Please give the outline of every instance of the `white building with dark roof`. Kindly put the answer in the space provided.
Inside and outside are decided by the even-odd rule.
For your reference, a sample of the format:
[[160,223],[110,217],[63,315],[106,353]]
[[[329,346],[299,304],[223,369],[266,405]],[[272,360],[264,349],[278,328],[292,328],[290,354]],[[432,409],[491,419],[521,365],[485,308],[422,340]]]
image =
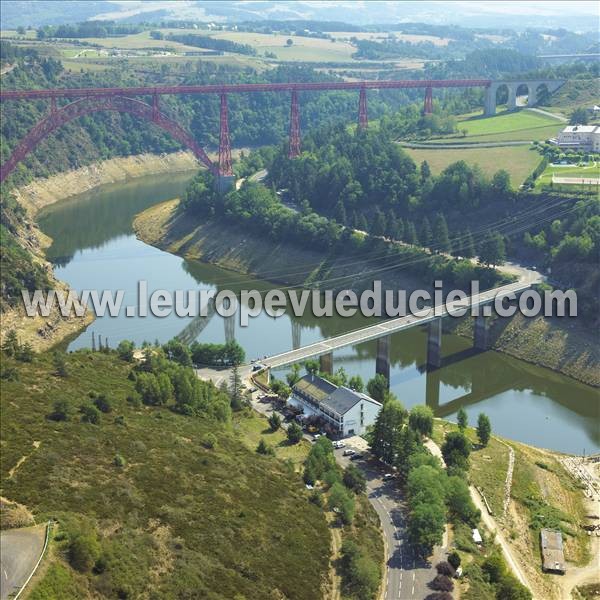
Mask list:
[[551,140],[561,148],[596,152],[600,152],[600,126],[592,125],[569,125],[560,132],[555,140]]
[[306,415],[315,415],[323,419],[331,430],[341,437],[364,434],[368,426],[373,425],[382,405],[364,393],[360,393],[343,386],[339,387],[316,375],[309,374],[300,379],[292,388],[292,393],[288,401],[292,405],[303,409]]

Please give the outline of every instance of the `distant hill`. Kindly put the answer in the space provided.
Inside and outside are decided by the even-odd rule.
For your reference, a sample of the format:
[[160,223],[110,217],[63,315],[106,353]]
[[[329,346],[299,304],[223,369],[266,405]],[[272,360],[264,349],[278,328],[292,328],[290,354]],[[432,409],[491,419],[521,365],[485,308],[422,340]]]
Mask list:
[[438,24],[459,24],[466,27],[505,28],[565,28],[578,31],[597,28],[597,6],[591,2],[551,2],[542,4],[528,0],[518,2],[500,1],[489,3],[472,2],[442,3],[427,0],[417,3],[372,1],[365,3],[344,0],[335,2],[281,1],[251,1],[243,2],[230,0],[186,1],[150,1],[130,3],[118,3],[105,0],[87,1],[76,0],[59,2],[44,0],[35,3],[30,0],[3,0],[1,23],[2,29],[10,29],[21,25],[37,27],[41,25],[73,23],[89,19],[148,21],[163,19],[195,19],[203,21],[230,22],[269,19],[285,20],[306,19],[342,21],[354,24],[368,24],[421,21]]

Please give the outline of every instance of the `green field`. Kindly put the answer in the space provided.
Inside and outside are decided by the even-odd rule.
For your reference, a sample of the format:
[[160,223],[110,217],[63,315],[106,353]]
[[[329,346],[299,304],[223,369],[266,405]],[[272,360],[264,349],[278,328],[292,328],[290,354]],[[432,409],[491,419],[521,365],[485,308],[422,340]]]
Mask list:
[[510,174],[513,187],[518,187],[531,173],[541,160],[541,156],[528,146],[509,146],[496,148],[438,149],[415,149],[403,148],[418,165],[425,160],[429,163],[433,174],[438,174],[445,168],[452,163],[462,160],[470,164],[477,164],[486,175],[490,176],[500,169],[506,169]]
[[[357,50],[348,43],[339,41],[333,42],[327,39],[313,38],[275,34],[265,34],[246,32],[226,32],[211,33],[211,37],[229,40],[237,43],[249,45],[256,49],[260,56],[267,52],[275,54],[278,60],[316,62],[330,62],[353,61],[352,55]],[[293,41],[292,45],[288,47],[286,43],[289,38]]]
[[[505,111],[491,117],[485,117],[480,113],[469,114],[458,117],[457,128],[460,133],[443,138],[428,140],[433,143],[446,143],[450,141],[465,142],[512,141],[527,141],[544,140],[556,135],[566,124],[555,118],[526,109],[513,112]],[[462,135],[462,130],[466,130],[466,135]]]
[[[125,399],[133,393],[134,384],[128,377],[131,366],[112,355],[82,351],[67,355],[68,377],[56,377],[50,353],[35,356],[32,363],[19,363],[3,356],[1,447],[2,496],[25,505],[39,521],[58,519],[57,536],[31,597],[36,599],[101,597],[119,598],[293,598],[311,600],[321,596],[321,587],[329,569],[330,537],[322,509],[311,503],[300,477],[280,459],[256,454],[245,431],[254,431],[261,420],[251,416],[247,425],[240,414],[232,425],[222,424],[206,416],[183,416],[164,406],[133,405]],[[68,545],[80,532],[93,537],[103,567],[76,571],[68,561]],[[82,423],[78,407],[91,404],[91,392],[106,394],[112,405],[110,413],[101,413],[99,424]],[[57,399],[68,403],[70,416],[65,422],[47,419]],[[211,450],[202,443],[209,432],[216,436],[216,444]],[[115,456],[121,456],[124,462],[117,465]],[[6,379],[6,369],[10,369],[11,381]],[[283,434],[264,434],[269,438]]]
[[[565,165],[566,166],[549,165],[536,181],[536,187],[540,187],[551,184],[552,176],[563,177],[600,178],[600,165],[597,163],[593,163],[589,166]],[[591,186],[583,186],[577,185],[578,188],[588,188]]]
[[467,129],[467,134],[464,140],[479,141],[525,141],[544,140],[555,135],[564,127],[564,123],[557,119],[526,109],[513,112],[506,112],[490,117],[475,116],[459,120],[458,129]]

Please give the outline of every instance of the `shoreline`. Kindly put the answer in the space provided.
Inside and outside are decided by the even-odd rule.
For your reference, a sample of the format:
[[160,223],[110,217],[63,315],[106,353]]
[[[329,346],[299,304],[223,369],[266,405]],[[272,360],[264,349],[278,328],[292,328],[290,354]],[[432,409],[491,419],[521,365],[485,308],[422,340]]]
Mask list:
[[[323,254],[308,250],[304,251],[278,244],[277,249],[250,235],[220,223],[213,222],[190,224],[180,223],[174,215],[179,201],[174,199],[153,206],[138,214],[134,220],[133,226],[137,237],[145,243],[190,260],[199,260],[243,274],[266,279],[273,283],[288,285],[301,285],[306,282],[296,278],[285,278],[261,275],[261,267],[267,264],[272,268],[275,255],[282,273],[286,271],[283,262],[308,263],[328,260]],[[592,333],[572,321],[563,323],[539,317],[531,319],[517,316],[507,324],[499,320],[491,330],[493,340],[490,349],[502,353],[529,364],[545,368],[585,385],[596,388],[600,387],[600,352]],[[453,332],[467,338],[472,338],[472,325],[458,324]],[[335,260],[330,260],[329,271],[337,274]],[[229,234],[229,244],[221,244],[225,231]],[[404,286],[407,290],[416,282],[408,280]],[[357,271],[356,278],[358,282],[365,274]]]
[[[38,213],[43,209],[56,203],[108,184],[123,182],[150,175],[196,171],[199,167],[194,155],[187,150],[168,154],[145,154],[113,158],[56,174],[46,178],[38,178],[23,186],[10,191],[27,213],[19,237],[22,244],[47,271],[52,285],[58,289],[69,290],[68,286],[62,281],[55,277],[52,264],[45,258],[45,250],[53,241],[40,230],[35,220]],[[29,342],[35,350],[46,350],[54,347],[85,330],[95,319],[93,311],[87,310],[84,317],[63,317],[56,307],[49,317],[27,317],[22,306],[8,310],[2,314],[1,341],[10,329],[17,329],[22,342]]]
[[[600,354],[590,334],[571,323],[550,322],[543,319],[522,319],[499,332],[492,345],[492,349],[533,365],[540,366],[592,387],[600,387]],[[144,154],[111,159],[34,181],[14,191],[18,201],[25,207],[32,222],[40,210],[55,203],[107,184],[127,181],[149,175],[197,170],[199,165],[191,152],[181,151],[165,155]],[[240,239],[229,245],[231,251],[224,255],[219,249],[208,245],[206,239],[192,233],[169,241],[165,214],[155,222],[144,221],[144,215],[150,215],[156,221],[156,214],[178,200],[170,200],[143,211],[135,218],[133,230],[142,241],[176,255],[213,264],[232,271],[265,278],[275,283],[298,285],[305,283],[305,279],[278,277],[262,277],[259,266],[265,256],[273,255],[273,248],[259,248],[263,255],[251,261],[244,247],[247,236],[246,232],[235,232]],[[18,309],[2,314],[4,332],[17,325],[36,349],[49,348],[87,327],[96,317],[88,311],[83,323],[56,315],[46,319],[39,317],[33,320],[24,317]],[[52,242],[33,222],[32,226],[38,241],[36,257],[45,263],[58,287],[65,287],[64,283],[54,278],[51,265],[45,259],[43,250]],[[312,251],[293,252],[289,259],[308,259],[316,263],[323,260],[323,254]],[[472,337],[471,327],[462,325],[455,328],[457,334],[467,338]],[[407,278],[407,289],[414,286],[415,282]],[[28,320],[34,327],[22,328]],[[583,344],[578,356],[571,356],[577,352]],[[565,360],[567,348],[571,352]],[[138,229],[143,221],[143,232]],[[330,267],[335,268],[335,260]]]

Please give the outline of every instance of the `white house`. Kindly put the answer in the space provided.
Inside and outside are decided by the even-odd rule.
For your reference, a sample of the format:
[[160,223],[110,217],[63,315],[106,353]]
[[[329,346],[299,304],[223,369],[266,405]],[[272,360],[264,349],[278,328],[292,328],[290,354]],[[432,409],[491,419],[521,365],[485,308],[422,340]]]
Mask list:
[[600,126],[592,125],[569,125],[562,130],[554,141],[559,147],[564,148],[596,152],[600,152]]
[[288,401],[292,405],[303,409],[306,415],[315,415],[323,419],[331,430],[341,437],[364,434],[368,426],[373,425],[381,407],[381,404],[365,394],[360,393],[343,386],[339,387],[316,375],[309,374],[300,379],[292,388],[292,393]]

